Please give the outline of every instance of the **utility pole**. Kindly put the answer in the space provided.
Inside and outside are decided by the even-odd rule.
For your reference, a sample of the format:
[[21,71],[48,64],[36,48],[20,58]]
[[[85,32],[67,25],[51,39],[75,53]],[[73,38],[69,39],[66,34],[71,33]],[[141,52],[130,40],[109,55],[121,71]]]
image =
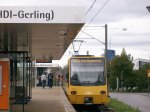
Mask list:
[[107,24],[105,24],[105,52],[106,64],[106,68],[107,66],[107,32],[108,34],[107,29]]
[[[108,67],[107,54],[107,32],[108,34],[107,28],[107,24],[105,24],[105,57],[106,63],[106,67],[107,73],[106,71],[107,83],[107,88],[109,92],[109,85],[108,72]],[[109,96],[109,93],[108,94]]]

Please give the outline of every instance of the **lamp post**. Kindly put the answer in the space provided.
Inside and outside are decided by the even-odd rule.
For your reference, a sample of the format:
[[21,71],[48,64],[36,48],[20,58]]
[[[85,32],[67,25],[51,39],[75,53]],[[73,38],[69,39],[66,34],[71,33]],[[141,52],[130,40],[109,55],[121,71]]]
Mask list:
[[[148,97],[149,95],[149,90],[150,92],[149,84],[150,72],[150,70],[148,70]],[[150,6],[148,6],[146,7],[150,14]]]
[[122,69],[120,78],[121,82],[121,89],[123,93],[123,71]]

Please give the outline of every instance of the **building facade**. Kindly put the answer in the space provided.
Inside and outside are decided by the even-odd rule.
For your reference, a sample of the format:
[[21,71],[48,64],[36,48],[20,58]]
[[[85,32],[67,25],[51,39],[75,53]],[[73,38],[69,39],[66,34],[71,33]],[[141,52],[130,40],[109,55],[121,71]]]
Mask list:
[[134,60],[133,59],[134,67],[133,69],[135,70],[139,70],[139,68],[144,67],[142,66],[149,63],[150,65],[150,60],[146,59],[142,59],[138,58]]

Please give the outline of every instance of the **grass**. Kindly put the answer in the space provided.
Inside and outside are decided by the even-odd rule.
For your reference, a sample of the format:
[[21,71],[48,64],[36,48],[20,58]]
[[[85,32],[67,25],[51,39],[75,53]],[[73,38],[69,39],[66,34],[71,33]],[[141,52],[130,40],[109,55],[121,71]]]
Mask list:
[[108,107],[112,108],[114,112],[140,112],[138,108],[136,109],[130,106],[115,99],[112,99],[111,97],[110,102],[108,105]]

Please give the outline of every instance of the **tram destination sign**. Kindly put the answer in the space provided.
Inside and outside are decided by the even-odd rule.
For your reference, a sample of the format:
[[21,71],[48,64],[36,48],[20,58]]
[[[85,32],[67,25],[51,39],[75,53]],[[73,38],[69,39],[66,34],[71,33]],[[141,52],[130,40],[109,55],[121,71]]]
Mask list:
[[47,7],[33,6],[14,6],[0,6],[0,23],[84,23],[84,8],[80,7],[51,7],[45,6]]

